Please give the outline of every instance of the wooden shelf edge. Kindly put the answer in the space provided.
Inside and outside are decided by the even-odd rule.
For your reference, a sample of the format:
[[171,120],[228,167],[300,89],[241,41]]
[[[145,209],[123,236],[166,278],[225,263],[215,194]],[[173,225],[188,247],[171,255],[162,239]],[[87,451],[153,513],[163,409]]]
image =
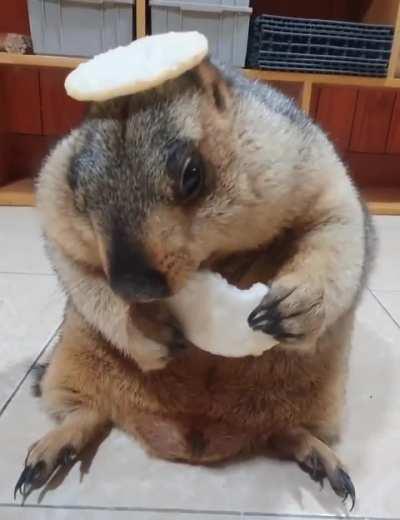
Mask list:
[[11,183],[4,186],[0,187],[0,206],[35,206],[34,179],[30,178],[26,178]]
[[279,71],[250,69],[244,69],[244,72],[249,78],[267,81],[279,81],[303,83],[309,83],[317,85],[321,85],[325,84],[374,87],[383,87],[400,88],[400,78],[386,78],[343,75],[317,74]]
[[68,68],[73,69],[86,60],[86,58],[80,58],[59,56],[41,55],[28,55],[0,52],[0,64],[11,65],[30,66],[53,67]]
[[[398,188],[369,188],[361,190],[363,198],[365,199],[371,212],[376,215],[400,215],[400,187]],[[30,178],[16,181],[0,188],[0,206],[35,206],[34,180]]]
[[395,77],[398,68],[398,64],[400,56],[400,2],[397,7],[397,12],[395,25],[395,29],[391,51],[389,64],[388,71],[388,77],[393,78]]
[[378,187],[374,188],[368,188],[361,190],[364,200],[366,200],[370,212],[375,215],[400,215],[400,188],[381,188]]
[[[313,84],[332,84],[339,85],[400,88],[400,78],[374,78],[372,77],[337,75],[303,73],[275,71],[269,70],[247,69],[243,69],[245,74],[252,79],[264,80],[293,82]],[[86,58],[59,56],[41,55],[25,55],[0,52],[0,64],[9,65],[32,66],[51,67],[68,68],[73,69],[81,63],[87,60]]]

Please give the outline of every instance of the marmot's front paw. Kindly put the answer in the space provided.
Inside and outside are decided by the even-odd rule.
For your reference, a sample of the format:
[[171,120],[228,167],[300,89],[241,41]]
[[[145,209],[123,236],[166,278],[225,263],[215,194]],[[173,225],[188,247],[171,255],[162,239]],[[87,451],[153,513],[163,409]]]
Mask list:
[[164,369],[171,359],[170,349],[164,345],[147,338],[143,338],[141,342],[141,347],[139,351],[135,344],[135,350],[131,349],[133,352],[133,356],[140,369],[144,372],[159,370]]
[[[163,369],[173,358],[187,347],[188,343],[179,326],[169,312],[156,302],[155,303],[136,307],[134,317],[135,321],[130,320],[128,324],[128,337],[131,338],[131,346],[130,350],[140,368],[145,372],[150,371]],[[137,330],[140,331],[140,337],[137,336]]]
[[273,283],[268,293],[257,308],[249,315],[248,322],[252,329],[262,331],[271,335],[281,342],[302,342],[310,338],[317,338],[323,326],[324,318],[323,291],[317,287],[309,280],[301,280],[289,274]]

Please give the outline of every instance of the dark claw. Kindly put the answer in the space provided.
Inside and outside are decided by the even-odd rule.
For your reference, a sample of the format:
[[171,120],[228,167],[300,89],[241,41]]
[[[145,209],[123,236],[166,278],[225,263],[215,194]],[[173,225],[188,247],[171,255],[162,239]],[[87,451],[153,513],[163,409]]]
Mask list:
[[264,305],[260,305],[249,314],[248,321],[249,325],[252,327],[267,320],[272,322],[281,320],[282,318],[279,311],[276,307],[271,307]]
[[56,466],[65,466],[69,465],[74,462],[74,461],[76,457],[76,452],[74,448],[70,445],[66,445],[60,452],[59,457],[58,457]]
[[187,339],[185,337],[179,328],[175,327],[173,329],[173,337],[171,341],[167,345],[172,353],[177,353],[185,349],[188,345]]
[[31,466],[26,466],[20,476],[14,489],[14,500],[16,500],[17,494],[19,491],[22,495],[22,488],[31,469]]
[[352,503],[350,513],[354,509],[356,498],[355,488],[350,477],[342,468],[338,467],[333,475],[328,475],[324,466],[317,452],[313,452],[303,461],[299,463],[300,468],[304,471],[315,481],[321,484],[322,488],[324,479],[327,478],[333,490],[338,496],[342,498],[344,503],[350,496]]
[[292,334],[285,331],[282,321],[293,316],[282,316],[277,306],[277,302],[268,305],[262,304],[252,311],[248,317],[248,323],[251,328],[256,331],[261,331],[272,336],[278,340],[288,340],[293,339],[298,340],[302,338],[302,334]]
[[356,495],[354,485],[350,477],[342,468],[338,468],[335,473],[333,478],[330,479],[330,483],[332,487],[336,494],[342,498],[344,503],[350,497],[352,504],[350,509],[350,513],[355,508]]
[[299,463],[300,468],[310,476],[312,480],[319,483],[323,488],[323,481],[326,476],[326,472],[317,454],[314,452],[307,457],[304,461]]
[[298,340],[304,336],[300,334],[293,334],[285,331],[282,322],[285,318],[280,315],[279,311],[275,308],[269,310],[264,307],[259,307],[250,314],[248,318],[248,323],[251,328],[256,331],[261,331],[272,336],[278,340],[288,340],[292,339]]
[[14,489],[14,500],[16,500],[17,495],[18,491],[24,498],[28,494],[34,484],[40,480],[42,472],[45,467],[45,461],[39,461],[35,466],[28,465],[24,469],[20,476]]
[[254,330],[259,330],[272,335],[280,335],[283,331],[281,325],[282,318],[277,308],[270,308],[264,305],[261,305],[252,311],[248,317],[248,323],[250,327]]
[[[33,465],[26,465],[19,478],[14,490],[14,501],[16,499],[18,491],[25,499],[34,486],[40,487],[46,477],[46,463],[42,460]],[[69,445],[67,445],[60,451],[55,468],[71,465],[76,460],[76,453],[73,447]]]

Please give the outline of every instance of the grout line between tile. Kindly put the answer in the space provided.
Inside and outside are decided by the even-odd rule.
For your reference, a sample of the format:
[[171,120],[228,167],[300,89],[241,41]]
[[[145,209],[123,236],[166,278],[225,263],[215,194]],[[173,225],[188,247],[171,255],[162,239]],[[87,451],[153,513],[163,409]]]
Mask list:
[[43,272],[26,272],[22,271],[18,272],[8,271],[0,271],[0,275],[12,275],[31,276],[52,276],[52,277],[56,276],[55,272],[47,272],[49,273]]
[[250,519],[256,517],[268,519],[287,519],[300,520],[305,518],[309,519],[322,520],[346,519],[347,520],[394,520],[393,517],[377,517],[361,515],[353,516],[341,516],[325,514],[293,514],[245,512],[216,510],[203,510],[171,508],[155,508],[120,506],[99,506],[83,505],[81,506],[73,505],[27,504],[21,505],[13,503],[0,503],[0,508],[30,509],[45,510],[89,511],[128,512],[139,512],[160,513],[180,515],[180,514],[207,515],[217,515],[222,517],[227,516],[233,516],[238,517],[242,520]]
[[381,301],[377,295],[371,289],[367,289],[375,300],[380,306],[388,316],[399,329],[400,327],[400,323],[397,322],[390,312],[386,307]]
[[[306,518],[307,520],[311,519],[316,520],[334,520],[338,519],[355,520],[367,520],[367,518],[363,515],[356,516],[344,515],[316,514],[310,514],[306,513],[302,514],[292,513],[287,514],[275,513],[264,513],[248,512],[244,514],[243,519],[246,520],[252,519],[256,517],[268,519],[277,519],[275,520],[284,519],[293,519],[293,520]],[[385,518],[375,517],[368,517],[368,520],[394,520],[389,517]]]
[[225,516],[236,516],[242,518],[243,513],[237,511],[197,510],[192,509],[156,508],[117,506],[112,507],[100,506],[90,506],[60,505],[26,504],[23,505],[11,503],[0,503],[0,508],[12,507],[13,508],[35,509],[79,511],[98,511],[121,512],[143,512],[160,513],[180,515],[181,514],[187,514],[200,515],[211,514],[221,516],[222,519]]
[[40,351],[30,366],[13,391],[4,404],[0,409],[0,419],[6,410],[13,399],[31,372],[33,368],[51,343],[57,334],[61,326],[60,323],[56,328],[54,332],[53,332],[45,343],[44,347]]

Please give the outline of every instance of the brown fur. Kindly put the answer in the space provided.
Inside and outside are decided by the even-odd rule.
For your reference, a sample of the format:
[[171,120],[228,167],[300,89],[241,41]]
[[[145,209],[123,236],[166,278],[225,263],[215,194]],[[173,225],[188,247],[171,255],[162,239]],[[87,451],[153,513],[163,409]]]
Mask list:
[[[320,339],[315,355],[306,355],[278,347],[267,352],[260,358],[227,359],[211,355],[194,347],[189,347],[172,360],[163,371],[143,373],[135,363],[113,349],[85,323],[72,306],[68,306],[61,337],[41,384],[41,389],[46,406],[53,415],[62,420],[81,409],[95,411],[101,420],[92,423],[94,430],[102,427],[106,419],[134,436],[153,454],[159,457],[196,463],[207,463],[219,461],[266,447],[270,438],[274,439],[273,447],[281,433],[303,428],[328,442],[338,437],[345,380],[343,368],[347,355],[352,322],[352,314],[342,318],[335,328],[326,332]],[[246,256],[251,265],[241,277],[242,283],[233,275],[227,277],[244,287],[252,283],[257,264],[250,254]],[[75,432],[78,440],[68,436],[68,443],[79,448],[82,436],[78,420],[85,418],[85,413],[76,416]],[[239,264],[239,257],[235,257],[221,269],[226,275],[230,267]],[[52,439],[58,438],[62,448],[64,437],[58,436],[60,427],[55,430]],[[48,443],[50,438],[46,437],[41,442]],[[261,263],[265,269],[265,256]]]
[[[369,258],[369,223],[346,172],[324,135],[281,97],[250,84],[232,86],[215,68],[204,62],[194,74],[199,90],[194,92],[190,77],[181,78],[177,85],[166,84],[155,105],[146,98],[131,107],[135,100],[117,100],[113,106],[98,107],[99,118],[92,122],[101,145],[97,161],[82,159],[83,166],[92,165],[85,192],[70,189],[66,180],[75,157],[85,152],[85,130],[77,131],[59,145],[42,171],[38,194],[49,251],[69,299],[62,334],[41,385],[42,397],[49,411],[61,421],[58,427],[41,440],[27,457],[27,465],[16,487],[43,481],[59,462],[58,454],[67,446],[79,453],[108,421],[135,436],[149,452],[162,458],[206,464],[272,446],[278,454],[293,458],[315,479],[327,478],[338,495],[354,499],[354,486],[328,445],[339,436],[350,342],[356,304],[365,280]],[[202,266],[220,272],[230,281],[244,288],[259,280],[270,284],[272,288],[260,307],[272,306],[288,338],[259,358],[220,358],[187,344],[165,302],[127,303],[110,288],[108,255],[113,236],[107,227],[111,200],[118,205],[118,221],[129,238],[132,233],[155,269],[164,274],[173,293],[183,286],[190,273]],[[173,190],[164,170],[163,147],[157,141],[175,126],[184,138],[195,142],[210,166],[205,195],[189,207],[171,200]],[[102,169],[103,153],[113,167],[104,171],[118,175],[123,155],[119,156],[121,134],[129,144],[130,175],[110,184]],[[124,102],[132,121],[112,117]],[[95,209],[88,218],[83,204],[86,196]],[[149,172],[155,175],[155,187],[150,184]],[[31,472],[44,460],[37,475]]]
[[[69,308],[60,341],[41,385],[44,400],[48,408],[59,418],[81,407],[97,411],[100,416],[110,418],[113,423],[139,438],[150,451],[160,457],[184,460],[191,462],[207,462],[221,460],[264,444],[270,435],[301,426],[328,440],[338,435],[338,416],[344,391],[344,379],[341,367],[347,354],[345,337],[349,333],[347,320],[343,320],[340,329],[326,334],[320,341],[318,352],[313,357],[297,354],[278,347],[264,354],[262,358],[222,359],[192,347],[170,362],[164,371],[145,374],[138,369],[136,364],[114,351],[99,337],[92,332],[73,309]],[[201,432],[204,446],[201,455],[193,445],[194,440]],[[327,341],[333,348],[323,348]]]

